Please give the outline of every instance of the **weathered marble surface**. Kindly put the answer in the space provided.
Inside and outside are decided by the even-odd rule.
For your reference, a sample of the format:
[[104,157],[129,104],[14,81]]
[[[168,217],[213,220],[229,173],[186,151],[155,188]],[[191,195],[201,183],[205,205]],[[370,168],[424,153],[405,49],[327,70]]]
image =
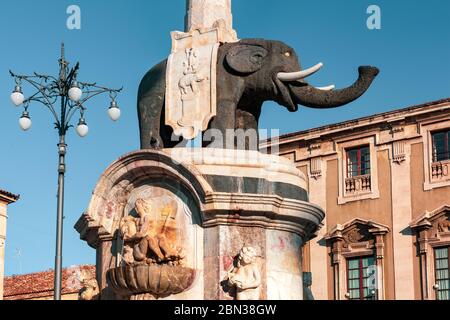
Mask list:
[[[170,149],[161,151],[141,150],[125,155],[112,164],[101,177],[95,189],[88,209],[75,226],[81,237],[97,250],[97,278],[103,299],[132,299],[136,300],[155,299],[256,299],[303,299],[301,260],[301,247],[318,229],[324,216],[320,208],[307,202],[307,191],[301,188],[305,182],[304,175],[287,160],[279,157],[247,151],[200,149],[186,151]],[[158,249],[149,249],[150,256],[136,260],[135,251],[144,237],[149,237],[147,241],[154,239],[162,254],[159,259],[154,254]],[[161,243],[160,235],[174,247],[182,247],[184,254],[175,259],[164,257],[168,247]],[[222,184],[210,177],[220,175],[224,177],[232,177],[233,185]],[[151,204],[142,205],[152,218],[142,220],[140,204],[142,198]],[[151,235],[139,234],[145,221],[151,221],[152,227],[144,229]],[[158,292],[151,284],[155,281],[167,284]],[[160,271],[179,267],[179,271],[165,272],[164,278],[159,279]],[[242,250],[250,247],[256,252],[246,255]],[[173,228],[173,233],[165,235],[166,227]],[[184,274],[180,279],[174,276]],[[170,224],[164,219],[172,219]],[[296,189],[299,194],[291,193]]]
[[236,288],[229,286],[227,279],[228,273],[235,267],[236,259],[243,246],[252,247],[256,249],[257,257],[256,262],[262,275],[259,290],[259,299],[264,301],[267,297],[266,272],[266,252],[265,229],[256,227],[243,227],[223,225],[205,229],[204,249],[205,255],[204,263],[205,277],[205,299],[212,300],[232,300],[236,298]]
[[270,267],[267,271],[267,298],[270,300],[303,300],[303,286],[301,262],[302,261],[301,250],[303,243],[302,239],[298,235],[275,230],[266,230],[267,263]]

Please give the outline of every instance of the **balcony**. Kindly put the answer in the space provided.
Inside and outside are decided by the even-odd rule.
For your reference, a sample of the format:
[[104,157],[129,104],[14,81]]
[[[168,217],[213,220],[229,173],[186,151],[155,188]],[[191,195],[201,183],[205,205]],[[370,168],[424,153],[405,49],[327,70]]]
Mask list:
[[345,191],[346,195],[358,195],[356,194],[371,192],[371,176],[370,174],[368,175],[363,175],[347,178],[345,180]]
[[450,160],[444,160],[446,161],[433,162],[431,166],[431,175],[433,180],[445,180],[449,178],[449,172]]

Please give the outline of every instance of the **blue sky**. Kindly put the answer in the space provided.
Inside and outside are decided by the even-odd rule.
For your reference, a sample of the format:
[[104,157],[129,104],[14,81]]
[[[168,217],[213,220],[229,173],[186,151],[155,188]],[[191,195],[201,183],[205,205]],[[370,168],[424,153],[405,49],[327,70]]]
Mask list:
[[[149,1],[126,1],[86,0],[80,1],[24,0],[22,1],[2,1],[0,5],[0,133],[2,140],[0,163],[0,188],[22,195],[20,201],[9,207],[9,214],[5,269],[7,275],[45,270],[53,267],[55,238],[56,202],[57,131],[52,129],[51,114],[43,107],[35,104],[30,107],[33,126],[29,132],[21,132],[17,123],[21,110],[12,106],[8,99],[14,84],[8,73],[8,68],[20,73],[38,72],[57,74],[60,41],[65,41],[68,61],[81,63],[80,81],[95,81],[106,86],[116,87],[125,86],[118,100],[122,109],[122,119],[114,124],[107,117],[108,97],[99,97],[89,104],[86,119],[90,128],[89,136],[81,140],[72,129],[67,138],[68,144],[64,238],[64,266],[89,263],[95,263],[95,252],[80,240],[73,226],[88,205],[91,193],[102,171],[119,156],[140,147],[136,106],[136,98],[139,81],[148,69],[166,57],[170,50],[170,31],[184,29],[185,0]],[[322,61],[326,66],[310,80],[317,86],[332,84],[341,87],[351,84],[357,76],[357,66],[362,65],[375,65],[381,69],[381,73],[367,94],[357,101],[345,107],[325,111],[302,108],[295,115],[272,103],[265,104],[260,128],[279,129],[282,134],[440,99],[450,96],[450,0],[409,1],[403,0],[318,0],[314,1],[296,0],[263,1],[259,0],[233,0],[234,26],[240,38],[256,37],[284,41],[296,50],[305,68]],[[81,7],[82,30],[67,30],[66,25],[66,8],[73,3]],[[366,8],[372,4],[379,5],[382,15],[382,30],[368,30]]]

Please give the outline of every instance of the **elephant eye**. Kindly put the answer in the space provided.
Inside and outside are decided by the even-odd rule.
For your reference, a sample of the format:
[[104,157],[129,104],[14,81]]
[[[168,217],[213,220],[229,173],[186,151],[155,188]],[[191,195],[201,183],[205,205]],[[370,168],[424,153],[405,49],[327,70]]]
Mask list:
[[286,52],[283,54],[287,57],[290,57],[291,55],[291,53],[290,52]]

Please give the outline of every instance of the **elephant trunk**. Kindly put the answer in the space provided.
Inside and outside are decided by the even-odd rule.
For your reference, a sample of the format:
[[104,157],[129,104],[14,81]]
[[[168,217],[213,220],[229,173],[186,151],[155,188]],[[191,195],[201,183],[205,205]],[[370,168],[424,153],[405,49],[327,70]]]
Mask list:
[[321,90],[304,83],[290,83],[289,87],[292,93],[294,102],[307,107],[316,108],[332,108],[341,106],[349,103],[355,100],[365,93],[376,76],[378,75],[379,71],[376,67],[366,66],[362,66],[358,68],[359,74],[359,78],[354,84],[349,87],[340,90],[330,91]]

